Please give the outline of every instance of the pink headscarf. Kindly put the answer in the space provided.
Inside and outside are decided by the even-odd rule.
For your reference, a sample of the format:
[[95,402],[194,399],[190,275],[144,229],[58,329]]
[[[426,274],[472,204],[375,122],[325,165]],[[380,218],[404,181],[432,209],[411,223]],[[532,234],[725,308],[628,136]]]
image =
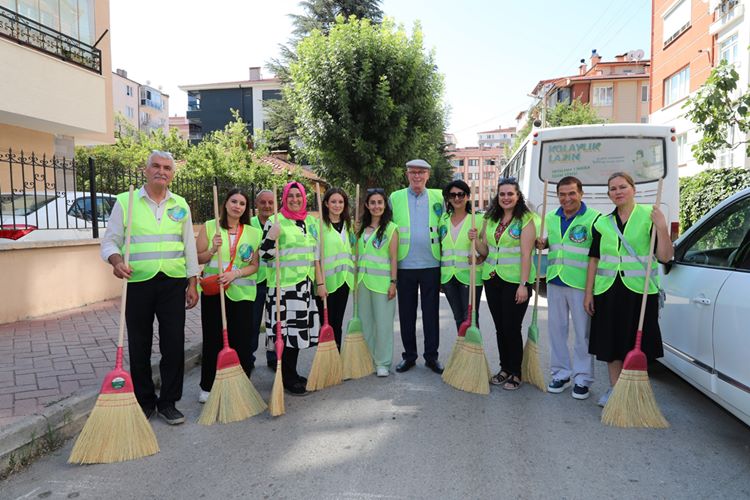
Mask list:
[[[301,183],[295,182],[290,182],[284,187],[282,197],[282,206],[281,211],[282,215],[288,219],[299,221],[305,219],[307,215],[306,207],[307,205],[307,201],[305,189]],[[300,192],[302,196],[302,208],[296,212],[289,210],[287,203],[287,199],[289,191],[293,187],[297,188]]]

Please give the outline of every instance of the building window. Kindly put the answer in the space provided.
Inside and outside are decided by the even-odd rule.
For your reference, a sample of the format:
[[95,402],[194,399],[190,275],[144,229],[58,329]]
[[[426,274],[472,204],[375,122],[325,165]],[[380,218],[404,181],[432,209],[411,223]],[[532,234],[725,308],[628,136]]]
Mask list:
[[479,180],[479,173],[477,172],[473,173],[468,173],[468,180]]
[[484,164],[486,166],[494,166],[495,162],[495,160],[493,159],[485,159]]
[[263,101],[274,100],[278,100],[282,99],[281,90],[275,89],[271,89],[273,90],[263,90],[262,93],[262,99]]
[[677,101],[687,96],[689,92],[690,73],[689,66],[687,66],[664,81],[664,106],[668,106]]
[[719,44],[719,50],[720,60],[726,61],[730,64],[735,64],[737,60],[738,52],[738,37],[737,33],[735,33],[723,41]]
[[[714,165],[715,165],[721,168],[726,168],[733,167],[733,158],[734,148],[732,147],[722,148],[718,153]],[[730,144],[735,146],[735,127],[729,127],[727,133],[726,141]]]
[[462,159],[460,160],[458,160],[458,165],[456,166],[463,167],[464,165],[464,160]]
[[689,28],[691,23],[691,2],[688,0],[682,0],[669,10],[663,17],[663,41],[665,46],[672,42],[681,34]]
[[648,102],[648,98],[649,90],[648,85],[642,85],[641,88],[641,101],[644,102]]
[[677,162],[678,166],[682,166],[686,164],[688,156],[687,139],[687,133],[683,133],[676,137],[677,151]]
[[188,111],[198,111],[201,109],[200,104],[201,100],[201,96],[200,92],[190,91],[188,93]]
[[612,85],[607,87],[598,87],[594,88],[594,93],[593,106],[611,106],[613,101],[613,89]]
[[468,166],[473,167],[475,167],[479,165],[479,160],[477,159],[469,159],[468,162]]
[[126,114],[127,118],[132,119],[134,118],[134,108],[130,106],[126,106]]
[[485,171],[483,177],[485,180],[490,179],[494,179],[496,174],[496,172],[492,171]]
[[126,95],[129,96],[133,96],[133,87],[129,85],[126,85]]

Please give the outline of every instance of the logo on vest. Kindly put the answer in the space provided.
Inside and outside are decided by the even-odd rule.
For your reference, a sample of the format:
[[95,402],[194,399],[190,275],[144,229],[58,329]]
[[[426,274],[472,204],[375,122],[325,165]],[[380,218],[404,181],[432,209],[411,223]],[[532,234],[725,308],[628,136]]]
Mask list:
[[439,228],[439,237],[441,241],[446,237],[448,231],[447,226],[443,225],[442,224]]
[[443,213],[443,207],[441,203],[435,203],[433,206],[433,210],[437,217],[441,217]]
[[372,242],[372,244],[375,249],[379,249],[383,246],[385,242],[385,238],[383,237],[376,237],[376,235],[373,235]]
[[170,219],[175,222],[181,222],[185,218],[187,214],[187,210],[180,206],[176,206],[167,210],[167,214]]
[[253,247],[246,243],[244,243],[239,246],[238,251],[240,257],[243,262],[250,262],[252,258],[253,254]]
[[582,225],[577,225],[569,229],[569,238],[571,242],[577,243],[581,243],[585,242],[588,238],[588,231],[586,227]]
[[317,229],[315,225],[310,225],[310,232],[313,237],[317,240],[318,238],[318,233]]
[[517,221],[515,221],[508,227],[507,232],[508,230],[508,235],[513,239],[517,240],[521,238],[522,229],[521,224]]

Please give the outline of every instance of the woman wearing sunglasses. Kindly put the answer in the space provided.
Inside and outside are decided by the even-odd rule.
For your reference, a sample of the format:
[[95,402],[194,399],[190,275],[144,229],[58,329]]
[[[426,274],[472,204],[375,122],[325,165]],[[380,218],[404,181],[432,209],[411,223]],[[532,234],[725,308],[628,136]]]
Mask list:
[[493,385],[502,385],[505,390],[517,390],[521,384],[521,369],[523,350],[521,327],[531,293],[531,282],[536,278],[532,254],[537,231],[538,217],[528,209],[516,178],[500,178],[496,196],[493,200],[478,235],[473,231],[469,238],[477,236],[477,251],[486,258],[482,274],[489,308],[495,325],[500,361],[500,371],[490,379]]
[[[471,244],[468,233],[471,228],[471,219],[470,215],[472,211],[470,188],[463,180],[454,180],[443,189],[443,194],[446,206],[446,213],[441,217],[438,229],[441,242],[441,283],[447,299],[451,308],[457,328],[466,319],[469,299]],[[478,305],[482,290],[481,281],[476,287],[476,297]],[[478,265],[484,260],[480,257],[477,261]],[[477,269],[481,273],[481,266]]]
[[396,307],[396,285],[398,258],[398,247],[397,226],[392,220],[392,211],[388,203],[383,188],[368,189],[364,202],[364,209],[358,232],[358,308],[363,327],[363,333],[374,362],[378,378],[388,376],[392,362],[395,311]]

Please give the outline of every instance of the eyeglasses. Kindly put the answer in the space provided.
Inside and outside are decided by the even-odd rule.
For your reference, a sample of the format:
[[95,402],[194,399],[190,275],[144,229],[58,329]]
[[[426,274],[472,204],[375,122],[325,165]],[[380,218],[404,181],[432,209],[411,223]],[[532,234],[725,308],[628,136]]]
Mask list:
[[407,170],[407,174],[410,175],[416,175],[418,176],[425,175],[429,172],[425,169],[419,169],[417,170]]
[[448,193],[447,197],[450,199],[462,199],[466,197],[466,193],[462,191],[460,192],[452,192]]
[[498,180],[498,184],[499,186],[503,185],[512,184],[518,184],[517,179],[517,178],[512,176],[510,177],[502,177]]
[[368,188],[367,190],[367,194],[385,194],[385,192],[384,188],[381,188],[378,187],[374,188]]

